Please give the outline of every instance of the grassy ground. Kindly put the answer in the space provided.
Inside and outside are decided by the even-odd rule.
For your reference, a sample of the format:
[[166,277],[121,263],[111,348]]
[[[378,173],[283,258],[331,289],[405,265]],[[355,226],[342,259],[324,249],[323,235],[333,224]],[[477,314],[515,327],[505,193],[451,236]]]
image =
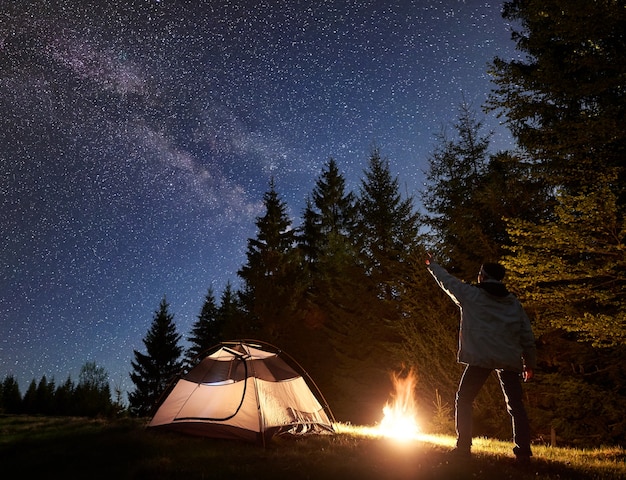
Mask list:
[[339,424],[337,435],[325,435],[296,439],[288,437],[275,438],[265,448],[239,442],[207,439],[154,432],[144,428],[144,423],[137,420],[119,420],[113,421],[61,418],[15,416],[0,418],[0,473],[5,478],[42,479],[224,479],[243,478],[247,480],[292,478],[297,479],[590,479],[626,479],[626,453],[623,448],[605,447],[589,450],[553,448],[539,445],[534,446],[535,456],[530,466],[522,469],[513,465],[510,443],[484,439],[476,440],[473,459],[459,462],[450,461],[446,455],[453,442],[453,438],[441,436],[426,436],[407,442],[399,442],[374,436],[368,428]]

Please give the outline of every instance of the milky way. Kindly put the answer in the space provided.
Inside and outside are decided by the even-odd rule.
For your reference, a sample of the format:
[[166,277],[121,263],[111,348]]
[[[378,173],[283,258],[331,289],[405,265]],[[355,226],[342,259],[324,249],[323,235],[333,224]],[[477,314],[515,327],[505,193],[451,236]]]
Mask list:
[[[222,1],[186,2],[148,0],[108,2],[63,1],[53,7],[39,1],[0,2],[0,233],[0,379],[15,374],[23,391],[33,378],[77,379],[80,366],[91,360],[108,370],[113,387],[130,388],[128,376],[133,349],[143,350],[142,342],[162,296],[166,297],[180,333],[187,336],[210,286],[219,295],[229,280],[237,285],[236,270],[244,263],[246,239],[255,235],[254,218],[262,213],[262,196],[272,176],[297,225],[307,196],[328,157],[335,158],[351,189],[357,189],[373,144],[380,148],[407,194],[416,194],[423,179],[424,164],[441,127],[455,120],[460,102],[469,101],[479,111],[491,87],[486,64],[497,55],[509,59],[515,54],[508,27],[500,17],[500,5],[482,1]],[[509,148],[508,137],[493,118],[484,118],[486,127],[495,130],[494,148]]]

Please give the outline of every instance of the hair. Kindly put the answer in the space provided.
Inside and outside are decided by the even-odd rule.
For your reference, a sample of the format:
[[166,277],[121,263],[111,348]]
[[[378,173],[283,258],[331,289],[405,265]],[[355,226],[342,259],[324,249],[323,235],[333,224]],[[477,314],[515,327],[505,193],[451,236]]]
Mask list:
[[484,273],[487,277],[501,282],[505,275],[505,268],[501,264],[497,263],[484,263],[481,268]]

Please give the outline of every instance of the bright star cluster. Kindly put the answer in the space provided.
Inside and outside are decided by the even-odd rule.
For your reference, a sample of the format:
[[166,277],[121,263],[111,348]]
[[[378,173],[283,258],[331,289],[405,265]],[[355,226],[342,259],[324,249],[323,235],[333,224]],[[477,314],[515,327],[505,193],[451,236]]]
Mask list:
[[[357,188],[373,144],[379,147],[408,194],[417,194],[436,132],[454,120],[463,99],[479,109],[491,88],[485,66],[495,56],[515,56],[508,27],[500,17],[500,5],[475,0],[345,0],[208,0],[187,3],[179,0],[79,1],[46,2],[26,0],[0,3],[0,363],[0,379],[15,374],[23,391],[32,379],[77,380],[81,365],[92,360],[109,372],[112,386],[128,390],[133,349],[143,350],[142,340],[162,297],[166,296],[180,333],[187,336],[210,286],[219,295],[229,280],[237,285],[236,271],[245,261],[246,239],[255,235],[254,218],[262,213],[262,196],[273,176],[278,192],[288,204],[295,223],[325,161],[335,158],[352,190]],[[494,119],[486,118],[486,127],[495,130],[494,148],[509,148],[508,137]]]

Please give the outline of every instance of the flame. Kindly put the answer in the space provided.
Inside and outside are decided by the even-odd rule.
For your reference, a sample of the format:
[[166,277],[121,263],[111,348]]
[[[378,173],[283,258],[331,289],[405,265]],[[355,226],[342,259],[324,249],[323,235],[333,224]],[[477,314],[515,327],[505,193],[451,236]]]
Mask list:
[[384,417],[378,428],[379,432],[382,436],[403,440],[407,440],[416,438],[419,432],[417,417],[416,401],[413,394],[417,380],[415,372],[411,369],[405,377],[401,377],[397,374],[392,374],[392,379],[395,391],[392,397],[392,403],[387,403],[383,410]]

